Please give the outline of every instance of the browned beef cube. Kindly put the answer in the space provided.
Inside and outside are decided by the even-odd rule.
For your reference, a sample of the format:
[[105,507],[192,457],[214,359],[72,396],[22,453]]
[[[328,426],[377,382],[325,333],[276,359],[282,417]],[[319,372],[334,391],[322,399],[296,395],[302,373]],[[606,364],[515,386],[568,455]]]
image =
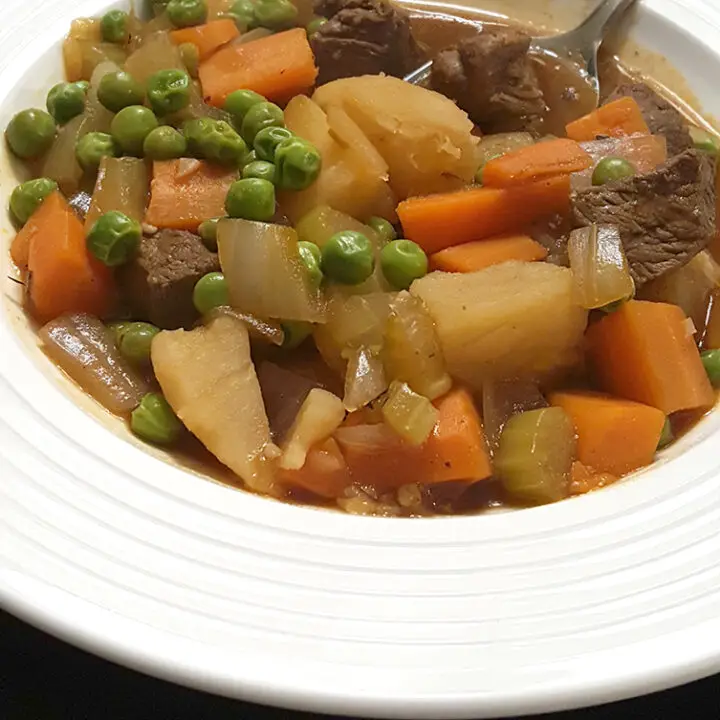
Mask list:
[[192,297],[195,283],[206,274],[220,269],[217,254],[210,252],[197,235],[186,231],[162,230],[153,236],[143,238],[137,256],[120,272],[120,284],[135,319],[148,321],[164,329],[176,329],[192,325],[199,317],[194,307]]
[[411,32],[409,13],[385,0],[316,0],[315,5],[316,13],[330,19],[310,40],[319,70],[318,85],[341,78],[383,73],[401,78],[422,64],[422,53]]
[[576,226],[581,227],[593,224],[609,224],[618,226],[632,275],[637,287],[669,271],[684,265],[709,244],[716,232],[715,162],[707,154],[694,150],[688,150],[672,158],[663,166],[654,172],[615,181],[602,186],[589,188],[576,193],[573,198],[573,213]]
[[664,135],[667,140],[668,155],[673,156],[693,147],[693,142],[690,135],[687,121],[680,112],[645,83],[627,83],[620,86],[611,97],[610,100],[628,96],[636,100],[642,111],[651,133]]
[[518,30],[486,26],[481,33],[461,41],[456,45],[439,53],[434,62],[431,79],[432,88],[454,100],[485,133],[522,131],[539,132],[546,106],[541,88],[529,57],[530,36]]

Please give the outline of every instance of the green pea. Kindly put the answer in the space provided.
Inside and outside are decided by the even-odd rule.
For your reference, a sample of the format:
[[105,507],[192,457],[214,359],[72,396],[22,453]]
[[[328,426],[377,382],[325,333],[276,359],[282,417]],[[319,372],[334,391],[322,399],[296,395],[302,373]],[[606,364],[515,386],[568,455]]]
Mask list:
[[207,20],[208,12],[208,7],[205,0],[170,0],[167,5],[166,12],[171,23],[176,27],[181,28],[194,26],[202,24]]
[[243,32],[257,26],[257,21],[255,15],[254,3],[250,0],[236,0],[231,7],[229,12],[225,14],[234,20],[239,29]]
[[5,133],[6,140],[12,152],[17,156],[23,159],[33,159],[41,156],[50,148],[55,137],[57,128],[55,122],[50,114],[42,110],[36,109],[28,109],[20,112],[13,117],[7,127]]
[[160,126],[151,131],[144,140],[143,147],[143,152],[144,156],[154,160],[169,160],[184,157],[187,149],[187,143],[183,134],[171,126]]
[[109,267],[115,267],[124,264],[134,255],[140,242],[142,231],[140,224],[123,213],[118,211],[111,211],[101,216],[96,220],[87,236],[87,246],[92,255]]
[[275,187],[270,181],[254,178],[237,180],[231,185],[226,198],[225,207],[228,216],[232,218],[238,218],[263,222],[269,222],[275,214]]
[[669,418],[666,418],[661,434],[658,444],[657,449],[659,450],[671,444],[674,440],[674,434],[671,423]]
[[279,188],[287,190],[303,190],[309,187],[319,176],[322,166],[322,159],[320,154],[314,146],[301,138],[293,137],[282,142],[277,148],[275,153],[276,175],[276,181]]
[[208,117],[201,117],[192,119],[185,122],[182,127],[182,131],[187,143],[187,150],[192,157],[203,158],[202,152],[201,143],[206,134],[211,132],[215,122],[214,120]]
[[191,42],[180,44],[179,49],[181,56],[183,62],[189,75],[193,78],[197,79],[199,75],[200,56],[198,46]]
[[386,279],[396,290],[407,290],[414,280],[424,277],[428,270],[428,258],[420,246],[410,240],[400,239],[391,242],[382,249],[380,255],[381,268]]
[[707,374],[711,382],[714,387],[720,387],[720,350],[707,350],[700,355]]
[[48,111],[53,117],[57,123],[61,125],[65,124],[83,112],[85,108],[86,92],[78,83],[59,83],[49,91],[46,102]]
[[135,105],[122,109],[113,119],[111,125],[111,134],[122,150],[129,155],[141,157],[145,140],[150,133],[159,126],[158,120],[152,111],[144,106]]
[[193,300],[195,307],[200,314],[204,315],[217,307],[230,305],[229,290],[227,282],[223,273],[219,272],[213,272],[205,275],[196,283],[193,293]]
[[322,255],[320,249],[316,244],[306,241],[299,241],[298,246],[300,257],[307,270],[308,277],[313,288],[320,288],[324,278],[321,267],[322,259]]
[[374,271],[375,261],[372,243],[365,235],[354,231],[344,231],[335,234],[326,242],[321,251],[322,259],[322,270],[327,277],[336,282],[347,285],[357,285],[368,279]]
[[604,185],[613,181],[633,176],[636,172],[635,167],[628,161],[623,158],[617,157],[605,157],[596,166],[592,176],[592,184],[596,186]]
[[328,22],[328,19],[324,17],[319,16],[314,18],[310,21],[306,27],[307,36],[311,38]]
[[105,74],[100,81],[97,92],[100,103],[110,111],[116,113],[127,107],[142,105],[145,95],[142,85],[128,73],[123,71]]
[[132,322],[124,324],[123,328],[117,332],[117,345],[120,352],[125,358],[135,363],[142,364],[146,364],[150,362],[152,340],[160,332],[159,328],[151,324],[144,322]]
[[116,346],[118,346],[122,338],[122,334],[133,324],[131,321],[115,321],[117,322],[107,323],[107,330],[111,333]]
[[147,393],[140,404],[131,414],[130,426],[133,433],[141,439],[147,442],[160,445],[171,445],[178,440],[183,430],[183,426],[162,394],[158,393]]
[[228,95],[225,101],[224,106],[225,111],[232,115],[234,123],[240,128],[243,121],[249,110],[256,105],[267,102],[263,96],[251,90],[236,90]]
[[690,134],[695,148],[701,151],[706,152],[716,157],[720,151],[718,137],[696,126],[692,126],[690,129]]
[[255,137],[253,144],[257,157],[261,160],[274,163],[276,148],[283,142],[294,137],[293,133],[289,130],[283,127],[270,126],[259,131]]
[[251,106],[247,111],[242,122],[241,129],[241,133],[243,137],[248,144],[253,144],[256,136],[262,129],[273,126],[280,127],[285,127],[284,114],[281,108],[274,104],[266,101]]
[[125,44],[129,38],[129,32],[128,27],[129,17],[127,13],[118,9],[110,11],[103,16],[100,24],[102,37],[104,41],[117,44]]
[[284,334],[283,341],[281,348],[289,350],[295,349],[301,345],[313,332],[313,324],[301,321],[287,321],[280,324]]
[[58,185],[54,180],[47,178],[37,178],[25,182],[17,186],[13,191],[10,198],[10,209],[14,217],[21,225],[25,224],[43,202],[50,194],[58,189]]
[[165,115],[177,112],[186,107],[190,101],[190,77],[186,72],[176,69],[166,69],[153,74],[147,81],[147,97],[153,111],[158,115]]
[[373,216],[368,220],[367,225],[375,231],[383,242],[391,242],[397,238],[397,234],[392,224],[384,218],[376,216]]
[[117,157],[119,154],[119,149],[113,137],[107,133],[95,132],[90,132],[80,138],[76,145],[76,157],[79,163],[84,170],[91,170],[97,169],[103,157]]
[[274,163],[263,161],[255,161],[244,166],[242,170],[242,178],[246,179],[251,178],[256,178],[266,180],[272,183],[275,183],[276,169]]
[[213,252],[217,252],[218,245],[217,242],[217,226],[220,218],[212,218],[201,223],[198,229],[198,234],[207,248],[208,249]]
[[243,140],[230,124],[224,121],[212,121],[212,124],[207,126],[199,138],[200,155],[206,159],[223,165],[240,167],[247,153],[247,146]]
[[256,0],[255,5],[255,18],[258,26],[274,30],[286,29],[295,25],[298,17],[298,11],[296,6],[289,0]]

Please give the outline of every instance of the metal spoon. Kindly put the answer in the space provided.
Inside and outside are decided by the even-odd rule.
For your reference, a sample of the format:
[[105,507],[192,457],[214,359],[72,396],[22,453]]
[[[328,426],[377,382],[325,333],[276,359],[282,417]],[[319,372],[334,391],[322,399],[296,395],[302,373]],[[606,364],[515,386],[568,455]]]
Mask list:
[[[577,28],[558,35],[532,38],[531,50],[540,53],[548,54],[558,58],[568,58],[579,64],[583,75],[599,100],[598,51],[610,27],[629,10],[636,0],[601,0],[594,10]],[[428,61],[416,70],[404,77],[405,81],[415,85],[422,84],[429,79],[433,61]]]

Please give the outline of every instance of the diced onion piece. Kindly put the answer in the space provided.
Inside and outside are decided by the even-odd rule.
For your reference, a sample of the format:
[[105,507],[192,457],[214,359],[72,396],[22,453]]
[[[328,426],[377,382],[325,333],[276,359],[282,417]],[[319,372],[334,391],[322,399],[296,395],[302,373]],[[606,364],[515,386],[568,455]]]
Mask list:
[[483,427],[490,451],[495,454],[501,434],[506,424],[511,417],[524,412],[543,408],[549,405],[541,393],[538,385],[532,382],[517,380],[510,381],[488,381],[483,384],[482,393],[482,409]]
[[576,436],[574,426],[568,415],[558,406],[523,413],[512,418],[504,428],[494,460],[494,467],[507,492],[518,500],[534,504],[540,504],[558,501],[568,496],[572,465],[576,457]]
[[530,133],[524,132],[512,132],[487,135],[482,137],[478,146],[477,153],[478,167],[481,167],[491,160],[511,152],[533,145],[535,141]]
[[390,386],[388,396],[382,410],[385,422],[403,439],[413,445],[421,445],[428,439],[438,421],[438,411],[427,398],[412,391],[406,383],[393,381]]
[[56,181],[63,192],[67,195],[72,195],[78,191],[83,175],[83,171],[76,158],[76,146],[81,135],[81,131],[85,117],[81,115],[74,118],[59,130],[55,140],[45,158],[41,174]]
[[100,216],[110,211],[119,211],[140,223],[144,220],[149,190],[148,168],[144,160],[129,157],[115,158],[104,157],[101,161],[91,203],[86,220],[86,228],[90,228]]
[[232,46],[237,46],[246,44],[269,36],[273,34],[273,32],[266,28],[254,28],[254,29],[240,35],[233,40],[230,44]]
[[389,387],[380,354],[371,349],[363,347],[352,351],[349,356],[346,372],[344,401],[344,407],[350,412],[354,412],[374,401]]
[[343,374],[346,366],[347,356],[350,352],[364,346],[380,350],[384,341],[383,337],[392,295],[385,293],[372,293],[365,295],[347,295],[342,288],[333,288],[329,293],[327,321],[324,325],[320,325],[313,331],[316,344],[325,362],[338,373]]
[[284,339],[284,333],[280,324],[272,321],[268,321],[249,314],[240,312],[228,306],[222,306],[213,309],[204,316],[205,324],[209,324],[213,319],[221,315],[228,315],[244,323],[247,327],[249,333],[252,338],[263,340],[277,346],[282,346]]
[[407,292],[401,292],[392,300],[385,333],[384,360],[389,378],[407,383],[412,390],[432,400],[444,395],[451,387],[452,381],[446,370],[442,349],[435,328],[434,321],[425,308],[421,300],[412,296]]
[[312,446],[330,437],[343,421],[345,416],[345,411],[342,400],[328,391],[315,387],[307,396],[289,432],[286,440],[283,444],[283,454],[279,463],[280,467],[287,470],[300,470],[304,465],[309,451]]
[[312,286],[299,253],[297,235],[294,229],[284,226],[241,220],[224,219],[218,223],[218,243],[220,262],[228,284],[232,306],[242,312],[261,317],[289,321],[300,321],[322,323],[326,321],[326,310],[323,294]]
[[45,325],[39,332],[45,351],[50,358],[81,387],[112,413],[120,415],[127,414],[136,408],[149,390],[147,383],[128,363],[119,352],[111,335],[101,321],[92,316],[78,313],[62,316]]
[[603,307],[615,302],[631,298],[634,294],[634,285],[624,251],[618,226],[610,225],[594,225],[571,232],[568,248],[570,262],[578,298],[582,307],[589,310]]

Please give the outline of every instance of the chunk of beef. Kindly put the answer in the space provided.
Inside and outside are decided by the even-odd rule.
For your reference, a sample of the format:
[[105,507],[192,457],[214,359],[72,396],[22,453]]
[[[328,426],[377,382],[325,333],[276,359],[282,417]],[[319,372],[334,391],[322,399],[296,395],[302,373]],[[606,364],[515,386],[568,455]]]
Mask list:
[[455,46],[440,52],[434,61],[431,79],[432,87],[456,102],[485,133],[510,132],[524,130],[538,133],[547,107],[529,55],[530,36],[518,30],[485,26],[478,35],[463,40]]
[[143,238],[136,257],[121,270],[119,277],[125,299],[136,318],[148,321],[164,329],[176,329],[190,326],[199,317],[192,300],[194,287],[198,280],[206,274],[220,269],[218,256],[208,250],[197,235],[185,231],[161,230],[153,236]]
[[706,154],[693,150],[689,150],[672,158],[663,166],[654,172],[612,182],[608,184],[579,191],[573,196],[573,215],[577,228],[595,223],[606,223],[618,226],[633,278],[637,287],[673,269],[683,266],[708,245],[715,233],[716,210],[715,205],[714,161]]
[[654,134],[662,134],[667,138],[668,156],[673,156],[693,147],[693,142],[690,135],[688,125],[684,117],[677,109],[645,83],[625,83],[618,87],[610,98],[612,100],[627,96],[634,98],[639,105],[650,130]]
[[412,35],[409,14],[384,0],[316,0],[315,12],[329,19],[311,39],[311,44],[319,70],[318,85],[340,78],[383,73],[397,77],[402,77],[418,67],[423,61],[422,51]]

